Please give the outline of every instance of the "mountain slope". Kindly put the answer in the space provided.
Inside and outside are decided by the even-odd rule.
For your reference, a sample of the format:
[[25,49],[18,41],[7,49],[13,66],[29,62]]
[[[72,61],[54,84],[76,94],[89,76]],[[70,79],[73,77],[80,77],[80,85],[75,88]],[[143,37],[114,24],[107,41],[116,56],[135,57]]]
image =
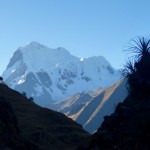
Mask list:
[[78,114],[77,115],[74,119],[76,122],[83,125],[84,129],[91,133],[95,132],[101,124],[103,122],[105,114],[106,115],[110,115],[114,110],[118,103],[123,101],[125,99],[128,94],[125,84],[126,84],[126,81],[118,81],[117,83],[101,92],[100,94],[90,101],[86,107],[84,107],[82,111]]
[[150,122],[150,97],[147,97],[144,95],[137,96],[133,95],[129,95],[124,101],[117,106],[115,111],[112,115],[108,116],[105,116],[104,122],[103,122],[101,126],[95,134],[85,143],[84,143],[83,147],[78,149],[87,150],[91,150],[95,149],[100,150],[148,150],[150,149],[150,145],[149,141],[150,137],[150,128],[149,130]]
[[11,59],[6,69],[3,74],[4,81],[12,88],[16,90],[21,92],[25,91],[29,97],[31,96],[35,98],[35,102],[43,106],[47,106],[52,101],[57,101],[68,97],[75,94],[96,89],[100,87],[106,87],[112,84],[117,81],[120,77],[120,71],[114,69],[110,64],[105,58],[101,56],[97,57],[92,57],[80,59],[70,54],[66,49],[62,48],[51,49],[36,42],[30,42],[27,46],[18,48]]
[[93,94],[89,92],[87,93],[78,93],[61,101],[53,103],[52,103],[50,107],[57,111],[62,113],[68,116],[68,117],[72,117],[70,116],[74,115],[80,111],[93,97]]
[[21,150],[19,149],[28,150],[35,150],[33,149],[46,150],[51,149],[55,150],[62,149],[60,150],[74,149],[83,141],[90,135],[84,131],[81,126],[76,123],[62,114],[39,106],[17,92],[12,90],[4,85],[0,84],[0,141],[0,148],[6,146],[16,150]]
[[115,108],[119,102],[121,102],[125,99],[128,94],[126,87],[126,80],[121,80],[112,86],[105,89],[100,89],[93,92],[87,93],[76,94],[76,95],[69,98],[63,101],[58,102],[53,104],[54,105],[53,108],[63,113],[77,122],[83,126],[85,130],[91,133],[95,132],[101,124],[103,122],[105,114],[106,115],[110,115],[115,109]]
[[138,37],[134,39],[129,44],[128,51],[134,55],[130,57],[125,66],[124,73],[124,77],[126,78],[128,87],[128,95],[126,99],[118,104],[113,114],[109,116],[105,116],[104,121],[101,126],[97,131],[84,146],[79,149],[92,150],[96,149],[99,150],[150,150],[150,127],[149,129],[150,123],[150,73],[149,69],[150,65],[150,39],[143,37]]

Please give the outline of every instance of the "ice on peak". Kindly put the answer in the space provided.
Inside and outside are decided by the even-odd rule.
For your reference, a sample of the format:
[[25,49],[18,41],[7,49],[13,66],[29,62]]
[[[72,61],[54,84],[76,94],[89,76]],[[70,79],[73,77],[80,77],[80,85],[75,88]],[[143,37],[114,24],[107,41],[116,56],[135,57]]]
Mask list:
[[95,60],[108,61],[102,56],[92,56],[90,57],[86,58],[88,59]]
[[111,67],[111,64],[102,56],[94,56],[90,57],[85,58],[87,57],[84,58],[81,58],[80,61],[86,62],[89,63],[87,62],[92,62],[96,64],[100,64],[106,66],[106,65],[109,66],[110,65]]
[[63,47],[58,47],[57,50],[63,50],[68,51]]
[[56,51],[60,54],[64,54],[71,55],[69,51],[66,49],[62,47],[58,47],[57,49],[56,47]]
[[39,70],[39,68],[48,71],[52,68],[56,66],[58,64],[63,64],[67,62],[68,61],[78,60],[78,58],[70,54],[71,53],[64,48],[62,47],[54,48],[56,49],[49,48],[37,42],[33,41],[27,45],[23,47],[19,48],[20,49],[16,51],[18,52],[15,52],[12,59],[13,61],[9,67],[13,65],[15,62],[20,60],[20,64],[21,62],[24,63],[27,67],[28,71],[30,71],[35,72]]
[[45,47],[45,46],[36,41],[31,41],[33,42],[28,43],[26,47],[38,48]]
[[[38,53],[37,52],[37,51],[41,51],[38,49],[43,49],[41,50],[42,52],[43,54],[44,52],[47,53],[51,54],[50,53],[55,55],[56,54],[65,54],[63,55],[67,54],[65,55],[71,55],[69,51],[62,47],[54,48],[50,48],[44,45],[43,45],[36,41],[33,41],[29,43],[25,46],[20,48],[21,50],[21,51],[25,52],[26,51],[30,51],[30,53],[33,52]],[[36,52],[34,51],[36,50]]]
[[83,61],[87,59],[86,57],[83,57],[79,59],[81,60],[79,61]]
[[32,41],[27,44],[29,45],[36,45],[34,46],[39,45],[43,45],[36,41]]

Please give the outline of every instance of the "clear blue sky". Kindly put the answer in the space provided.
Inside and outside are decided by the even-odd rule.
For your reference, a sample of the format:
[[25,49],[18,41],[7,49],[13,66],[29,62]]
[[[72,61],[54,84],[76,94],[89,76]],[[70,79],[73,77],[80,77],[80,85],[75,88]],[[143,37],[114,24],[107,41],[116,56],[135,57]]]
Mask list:
[[64,47],[70,51],[74,55],[81,57],[87,57],[95,55],[101,55],[108,59],[112,65],[116,68],[122,67],[125,62],[125,57],[126,53],[122,51],[129,41],[131,39],[137,36],[144,36],[148,37],[150,33],[150,0],[0,0],[0,50],[1,54],[0,73],[4,70],[9,61],[9,60],[13,53],[19,46],[23,46],[32,41],[37,41],[48,46],[48,47],[53,48],[60,47],[58,46]]

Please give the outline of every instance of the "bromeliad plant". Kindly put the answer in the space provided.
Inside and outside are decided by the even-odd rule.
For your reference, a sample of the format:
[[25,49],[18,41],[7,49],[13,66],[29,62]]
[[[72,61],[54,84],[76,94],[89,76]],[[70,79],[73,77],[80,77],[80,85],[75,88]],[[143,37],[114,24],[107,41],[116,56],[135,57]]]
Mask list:
[[144,38],[145,37],[140,37],[135,40],[133,40],[130,44],[130,46],[128,50],[134,54],[134,56],[130,58],[126,64],[124,69],[123,74],[128,80],[128,89],[130,94],[138,94],[140,93],[145,95],[146,96],[150,95],[150,39]]

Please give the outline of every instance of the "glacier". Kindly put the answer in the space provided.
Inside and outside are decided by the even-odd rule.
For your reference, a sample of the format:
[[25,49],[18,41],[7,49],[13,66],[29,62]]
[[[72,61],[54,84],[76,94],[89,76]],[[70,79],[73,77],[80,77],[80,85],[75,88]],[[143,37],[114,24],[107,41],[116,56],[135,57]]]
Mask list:
[[28,97],[32,96],[35,102],[40,105],[45,107],[49,107],[50,103],[62,100],[77,93],[87,92],[93,90],[100,88],[105,88],[113,84],[120,79],[121,75],[120,70],[113,68],[109,62],[102,56],[96,56],[85,58],[79,58],[70,54],[70,52],[64,48],[60,47],[53,49],[34,41],[23,47],[19,47],[14,53],[6,69],[3,73],[3,77],[6,84],[10,87],[20,92],[26,92]]

